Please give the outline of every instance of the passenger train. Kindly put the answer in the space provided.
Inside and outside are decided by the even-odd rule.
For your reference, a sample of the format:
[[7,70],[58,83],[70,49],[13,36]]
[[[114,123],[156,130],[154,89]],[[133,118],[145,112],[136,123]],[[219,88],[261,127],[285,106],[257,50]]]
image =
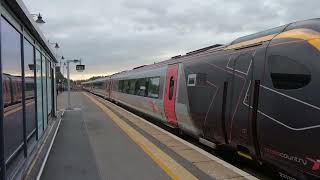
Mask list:
[[[13,75],[4,74],[3,77],[3,95],[4,105],[5,107],[16,104],[22,101],[22,82],[21,77],[11,76]],[[34,98],[34,82],[33,78],[25,77],[25,100]]]
[[216,45],[190,52],[184,55],[175,56],[165,61],[128,70],[100,79],[86,82],[82,84],[84,89],[131,108],[152,117],[173,128],[177,128],[182,132],[198,138],[200,142],[211,147],[229,146],[235,149],[238,154],[260,163],[268,164],[277,168],[281,177],[287,179],[315,179],[320,178],[320,108],[320,77],[320,18],[292,23],[254,34],[238,38],[226,45]]

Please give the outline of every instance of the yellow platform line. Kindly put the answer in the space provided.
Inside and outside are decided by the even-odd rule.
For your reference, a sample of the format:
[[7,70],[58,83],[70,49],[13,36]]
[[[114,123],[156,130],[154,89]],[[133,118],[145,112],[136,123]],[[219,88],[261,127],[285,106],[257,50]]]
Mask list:
[[112,121],[130,137],[132,141],[136,143],[155,163],[173,179],[176,180],[182,179],[185,180],[193,180],[198,179],[192,174],[182,166],[156,146],[147,139],[137,131],[130,126],[104,105],[100,102],[91,96],[86,93],[82,93],[86,96],[92,101],[105,113],[110,117]]

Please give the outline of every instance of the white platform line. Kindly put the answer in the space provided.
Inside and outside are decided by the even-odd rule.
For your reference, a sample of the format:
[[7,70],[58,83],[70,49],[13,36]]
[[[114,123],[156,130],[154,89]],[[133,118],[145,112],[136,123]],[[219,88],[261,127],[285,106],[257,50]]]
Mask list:
[[52,146],[54,142],[56,135],[60,126],[61,120],[64,113],[64,110],[61,115],[61,118],[60,118],[56,129],[53,137],[50,143],[49,149],[48,150],[46,154],[43,162],[42,163],[41,167],[37,176],[36,180],[40,180],[42,174],[46,163],[49,155],[51,151]]

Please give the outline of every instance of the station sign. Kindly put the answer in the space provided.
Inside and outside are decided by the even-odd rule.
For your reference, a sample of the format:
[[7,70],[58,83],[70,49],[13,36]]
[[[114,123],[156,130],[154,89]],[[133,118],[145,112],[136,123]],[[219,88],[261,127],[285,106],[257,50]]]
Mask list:
[[80,72],[84,71],[85,69],[85,65],[76,65],[76,70]]

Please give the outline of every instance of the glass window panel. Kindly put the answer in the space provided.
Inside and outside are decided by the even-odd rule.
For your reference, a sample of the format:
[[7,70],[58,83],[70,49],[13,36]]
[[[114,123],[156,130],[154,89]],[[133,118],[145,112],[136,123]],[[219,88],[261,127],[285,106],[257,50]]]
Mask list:
[[160,78],[158,77],[152,77],[154,78],[149,78],[148,91],[148,97],[154,98],[158,98],[159,96],[159,92]]
[[130,92],[129,91],[129,86],[130,88],[129,83],[129,81],[128,80],[124,80],[124,84],[123,91],[121,92],[126,93]]
[[52,101],[51,86],[51,73],[50,69],[51,65],[48,59],[47,60],[47,94],[48,98],[47,96],[48,102],[48,114],[52,113],[51,112],[51,110],[52,104],[51,106]]
[[135,79],[131,79],[130,81],[129,94],[134,94],[135,90],[136,79],[135,81]]
[[54,96],[53,98],[54,102],[54,106],[53,104],[54,107],[52,108],[56,109],[57,95],[57,85],[55,80],[56,78],[55,79],[56,72],[55,71],[55,67],[52,63],[52,67],[53,73],[52,75],[53,77],[52,76],[53,82],[54,85],[53,86]]
[[44,130],[47,126],[47,120],[48,120],[47,116],[48,112],[47,95],[47,80],[46,76],[47,77],[46,73],[47,73],[46,65],[46,61],[44,56],[42,56],[42,83],[43,87],[42,92],[43,90],[43,104],[44,120]]
[[34,71],[35,68],[34,63],[34,49],[32,45],[26,40],[24,38],[24,66],[25,82],[24,87],[25,85],[25,98],[26,106],[25,104],[26,112],[27,136],[28,135],[30,135],[36,128],[36,111],[35,96],[34,98],[35,92],[35,87],[34,82],[35,78]]
[[119,80],[118,91],[121,92],[123,91],[123,87],[124,83],[123,84],[124,81],[123,80]]
[[145,96],[146,94],[146,88],[147,90],[146,85],[146,78],[142,78],[138,80],[136,84],[136,88],[135,92],[136,90],[135,94],[141,96]]
[[1,18],[1,49],[3,77],[3,90],[6,103],[6,106],[4,110],[4,133],[5,145],[4,149],[5,153],[5,159],[7,160],[19,147],[23,142],[23,126],[22,99],[22,81],[21,58],[21,35],[3,18]]
[[41,65],[42,67],[41,55],[39,51],[36,51],[36,83],[37,85],[36,89],[37,95],[37,112],[38,130],[38,135],[39,137],[42,135],[43,131],[43,111],[42,94],[42,72]]

